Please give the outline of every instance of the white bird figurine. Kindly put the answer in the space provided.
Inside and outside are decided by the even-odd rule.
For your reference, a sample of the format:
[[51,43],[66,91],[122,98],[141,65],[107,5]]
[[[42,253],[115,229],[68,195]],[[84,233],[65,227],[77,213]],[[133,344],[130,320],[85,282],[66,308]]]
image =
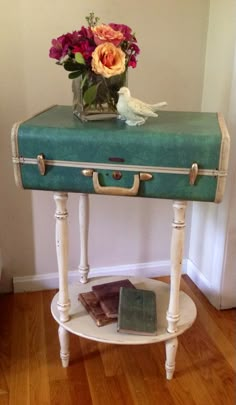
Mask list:
[[118,102],[116,106],[119,114],[119,119],[125,120],[127,125],[132,126],[140,125],[144,124],[148,117],[157,117],[156,111],[162,107],[168,104],[165,102],[160,102],[156,104],[148,104],[138,99],[131,97],[130,90],[126,87],[121,87],[118,92],[119,96]]

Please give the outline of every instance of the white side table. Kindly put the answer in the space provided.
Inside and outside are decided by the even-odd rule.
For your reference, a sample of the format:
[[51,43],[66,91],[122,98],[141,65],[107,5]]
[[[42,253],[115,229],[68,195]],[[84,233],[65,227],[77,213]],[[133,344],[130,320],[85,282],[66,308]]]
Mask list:
[[89,269],[87,248],[88,242],[89,208],[89,195],[80,193],[79,200],[79,221],[81,246],[79,272],[81,281],[68,287],[68,229],[67,218],[68,214],[66,206],[68,197],[67,193],[57,192],[53,195],[56,203],[56,243],[59,277],[59,291],[52,300],[51,308],[52,314],[59,325],[60,354],[63,367],[67,367],[69,363],[69,332],[73,333],[79,336],[98,341],[115,344],[145,344],[164,341],[166,348],[166,361],[165,366],[167,379],[172,379],[175,368],[175,360],[178,343],[177,336],[183,333],[193,324],[197,313],[195,305],[189,296],[180,291],[180,284],[183,254],[185,221],[186,201],[173,201],[174,214],[171,247],[171,277],[170,286],[165,283],[146,278],[138,278],[132,277],[132,283],[138,288],[154,290],[157,295],[157,314],[158,330],[156,336],[147,336],[124,334],[116,331],[116,322],[102,327],[97,327],[82,305],[78,300],[78,294],[91,290],[91,285],[114,281],[123,277],[110,277],[88,280]]

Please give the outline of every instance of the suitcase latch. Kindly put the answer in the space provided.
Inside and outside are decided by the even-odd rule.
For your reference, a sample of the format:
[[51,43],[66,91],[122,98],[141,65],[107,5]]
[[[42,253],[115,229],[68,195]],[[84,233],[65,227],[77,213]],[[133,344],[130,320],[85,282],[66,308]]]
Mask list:
[[190,185],[194,185],[198,174],[198,165],[195,161],[195,163],[193,163],[190,169],[189,176],[189,181]]
[[37,162],[39,171],[42,176],[44,176],[46,171],[45,157],[43,153],[42,153],[37,156]]

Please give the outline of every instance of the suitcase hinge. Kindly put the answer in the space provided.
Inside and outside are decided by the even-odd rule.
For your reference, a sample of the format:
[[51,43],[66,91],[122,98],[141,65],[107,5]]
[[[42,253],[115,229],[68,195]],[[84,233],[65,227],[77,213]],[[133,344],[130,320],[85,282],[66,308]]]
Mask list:
[[82,172],[83,175],[87,177],[92,177],[93,175],[94,170],[92,169],[83,169]]
[[198,165],[195,161],[195,163],[193,163],[190,169],[189,176],[189,181],[190,185],[194,185],[198,174]]
[[153,174],[147,173],[140,173],[140,180],[145,181],[151,180],[153,176],[151,175]]

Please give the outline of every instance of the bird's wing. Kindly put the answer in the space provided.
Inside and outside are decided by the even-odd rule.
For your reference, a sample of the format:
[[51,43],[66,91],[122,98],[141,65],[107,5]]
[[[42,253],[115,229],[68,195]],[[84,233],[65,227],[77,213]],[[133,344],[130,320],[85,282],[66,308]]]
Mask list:
[[147,117],[155,117],[158,115],[152,111],[146,104],[139,100],[134,98],[130,98],[128,101],[128,106],[134,114]]

